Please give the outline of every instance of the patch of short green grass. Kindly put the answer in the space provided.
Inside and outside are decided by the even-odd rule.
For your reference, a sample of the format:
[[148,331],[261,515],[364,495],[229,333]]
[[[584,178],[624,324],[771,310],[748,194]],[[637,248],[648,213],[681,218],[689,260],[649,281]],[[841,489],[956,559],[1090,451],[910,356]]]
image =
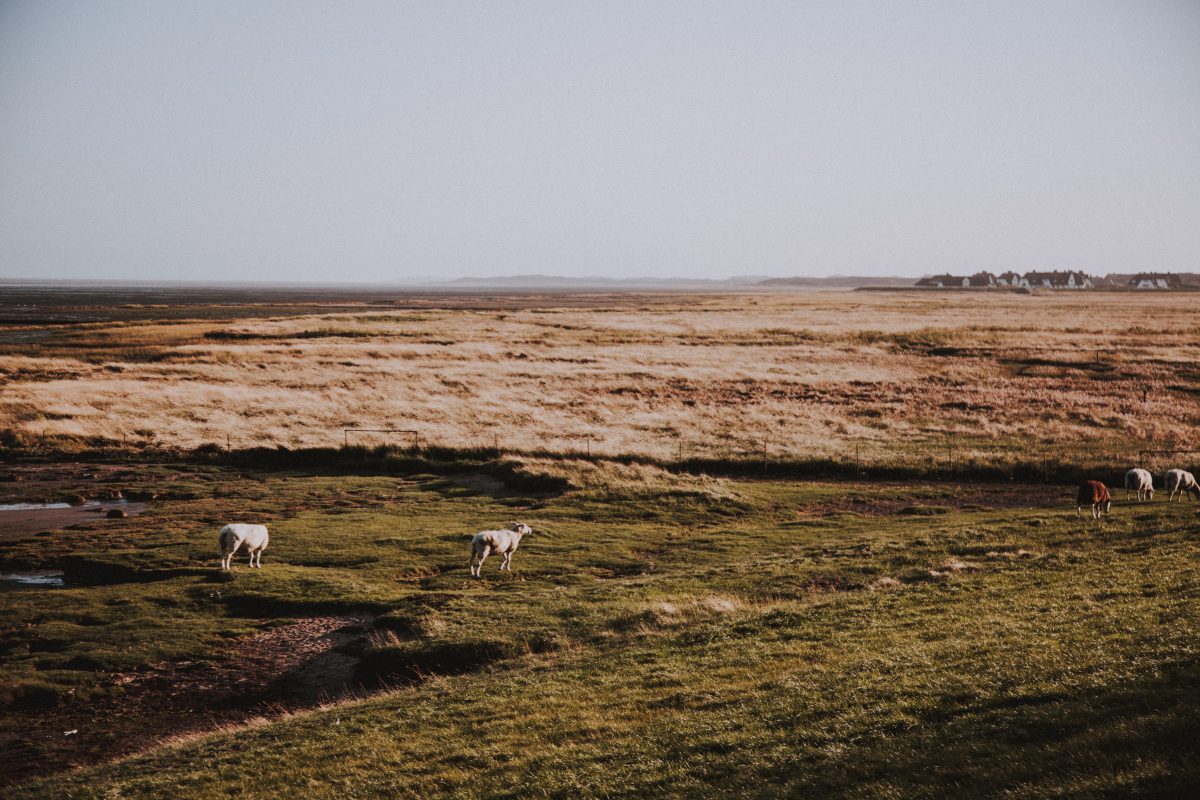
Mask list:
[[[143,579],[59,591],[10,593],[3,624],[17,633],[0,664],[43,694],[158,658],[219,657],[233,635],[319,610],[368,610],[376,617],[361,676],[395,689],[372,698],[207,737],[13,790],[13,796],[153,796],[474,797],[814,796],[871,797],[1159,795],[1196,786],[1198,594],[1194,509],[1176,504],[1121,504],[1100,524],[1059,506],[996,511],[940,508],[937,514],[807,514],[804,509],[872,497],[870,485],[738,481],[665,498],[651,488],[588,485],[559,495],[528,498],[483,481],[471,491],[441,477],[266,474],[250,479],[226,474],[221,497],[165,501],[144,516],[89,533],[72,555],[122,563]],[[261,570],[215,575],[217,520],[255,514],[272,517],[272,542]],[[490,559],[479,581],[466,575],[468,534],[516,518],[535,526],[504,575]],[[25,562],[49,565],[70,551],[60,533],[16,548]],[[894,489],[897,503],[937,508],[946,488],[917,483]]]

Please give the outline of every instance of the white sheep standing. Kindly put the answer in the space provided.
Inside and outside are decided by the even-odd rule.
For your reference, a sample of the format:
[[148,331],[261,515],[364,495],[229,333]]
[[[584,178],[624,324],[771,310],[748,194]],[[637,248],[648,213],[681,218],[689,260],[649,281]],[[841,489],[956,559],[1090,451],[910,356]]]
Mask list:
[[1164,487],[1169,493],[1169,501],[1173,500],[1177,492],[1180,496],[1181,501],[1185,493],[1190,494],[1196,499],[1200,501],[1200,487],[1192,473],[1181,469],[1171,469],[1164,474]]
[[245,544],[249,554],[249,564],[251,568],[261,568],[261,555],[268,545],[269,537],[266,525],[235,523],[224,526],[220,531],[219,540],[222,553],[221,565],[223,570],[230,570],[233,556]]
[[1154,491],[1152,474],[1147,469],[1135,468],[1126,472],[1124,480],[1127,498],[1131,490],[1137,491],[1137,500],[1153,500]]
[[523,536],[533,533],[531,527],[521,522],[512,522],[508,530],[491,530],[478,532],[472,537],[470,567],[472,576],[480,577],[483,563],[491,553],[505,556],[499,570],[511,570],[511,559]]

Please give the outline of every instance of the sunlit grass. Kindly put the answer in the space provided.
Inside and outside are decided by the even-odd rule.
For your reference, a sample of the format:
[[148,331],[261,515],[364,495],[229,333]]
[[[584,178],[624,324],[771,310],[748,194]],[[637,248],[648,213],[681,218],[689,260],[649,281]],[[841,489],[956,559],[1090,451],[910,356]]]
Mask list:
[[[90,323],[63,327],[35,344],[0,344],[0,372],[6,380],[0,422],[10,440],[31,442],[38,437],[99,438],[195,447],[199,444],[325,446],[341,443],[343,427],[418,429],[425,443],[450,447],[500,446],[510,450],[636,454],[662,459],[746,457],[866,459],[877,464],[936,451],[946,439],[979,443],[975,458],[1003,462],[1011,456],[982,444],[1043,442],[1059,448],[1083,445],[1125,456],[1144,447],[1184,447],[1186,426],[1200,418],[1195,361],[1187,356],[1200,341],[1191,295],[920,295],[825,292],[747,297],[697,296],[643,306],[607,297],[591,308],[543,306],[513,312],[452,309],[167,322]],[[358,444],[389,442],[383,434],[355,434]]]
[[[173,483],[197,498],[163,501],[145,516],[11,545],[6,556],[29,566],[53,564],[66,554],[124,565],[157,580],[59,590],[52,605],[36,592],[10,592],[4,625],[22,627],[1,659],[8,675],[83,692],[102,690],[104,673],[163,658],[219,658],[233,635],[298,614],[366,609],[376,617],[362,675],[398,687],[374,698],[222,732],[9,791],[13,797],[266,797],[299,792],[316,797],[613,796],[1025,797],[1181,793],[1200,780],[1195,756],[1199,599],[1194,506],[1121,502],[1103,523],[1076,518],[1067,492],[1021,503],[1019,486],[1002,510],[986,505],[1000,488],[931,484],[737,482],[673,475],[649,467],[533,461],[576,487],[560,495],[531,497],[483,474],[371,477],[201,469]],[[215,581],[217,522],[234,519],[267,519],[273,535],[262,569]],[[536,527],[503,576],[490,563],[480,581],[466,576],[468,533],[510,519],[524,519]],[[83,654],[95,659],[87,671],[62,665]],[[869,511],[880,498],[895,503],[882,513]]]

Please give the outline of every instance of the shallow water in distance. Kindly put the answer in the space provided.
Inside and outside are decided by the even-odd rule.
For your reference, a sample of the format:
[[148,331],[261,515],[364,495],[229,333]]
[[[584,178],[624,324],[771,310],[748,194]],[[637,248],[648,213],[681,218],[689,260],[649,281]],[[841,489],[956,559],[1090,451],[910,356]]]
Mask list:
[[37,588],[56,588],[64,586],[64,573],[60,570],[50,570],[52,571],[29,572],[8,572],[0,573],[0,591]]

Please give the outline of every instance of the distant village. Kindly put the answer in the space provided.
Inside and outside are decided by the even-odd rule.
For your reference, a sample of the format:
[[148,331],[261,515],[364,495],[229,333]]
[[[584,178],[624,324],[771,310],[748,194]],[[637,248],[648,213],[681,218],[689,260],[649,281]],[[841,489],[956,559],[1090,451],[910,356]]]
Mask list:
[[1163,273],[1111,274],[1104,277],[1093,276],[1080,271],[1038,271],[1021,274],[1010,271],[997,275],[984,271],[968,276],[957,276],[946,274],[924,277],[916,282],[916,287],[955,289],[996,288],[1011,288],[1088,289],[1098,288],[1144,290],[1200,290],[1200,273]]

